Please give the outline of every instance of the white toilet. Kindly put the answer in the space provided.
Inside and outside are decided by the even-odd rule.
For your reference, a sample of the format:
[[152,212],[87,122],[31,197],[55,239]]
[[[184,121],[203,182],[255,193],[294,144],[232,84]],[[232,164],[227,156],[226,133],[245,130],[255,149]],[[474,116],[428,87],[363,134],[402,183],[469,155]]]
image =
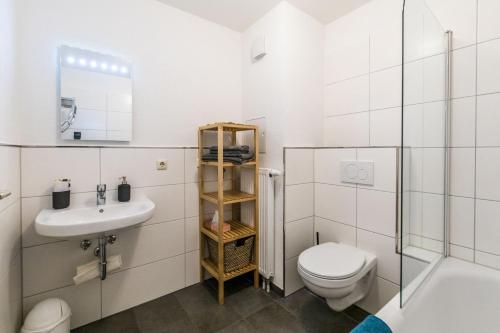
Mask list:
[[302,279],[306,287],[319,296],[325,298],[329,306],[336,311],[342,311],[351,305],[364,298],[368,293],[372,285],[375,276],[376,258],[373,254],[368,253],[357,248],[343,244],[329,242],[314,246],[302,252],[299,257],[298,262],[298,272]]
[[70,324],[71,310],[67,303],[61,299],[51,298],[52,299],[47,299],[37,304],[29,313],[26,318],[23,326],[20,333],[70,333]]

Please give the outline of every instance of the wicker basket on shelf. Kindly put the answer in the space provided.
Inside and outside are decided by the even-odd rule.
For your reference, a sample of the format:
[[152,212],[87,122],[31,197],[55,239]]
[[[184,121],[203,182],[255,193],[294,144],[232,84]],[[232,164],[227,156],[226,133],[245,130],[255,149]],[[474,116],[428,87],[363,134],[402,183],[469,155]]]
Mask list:
[[[224,273],[226,273],[242,268],[246,266],[251,262],[252,258],[254,240],[254,236],[249,237],[224,244]],[[217,266],[218,264],[218,243],[211,239],[207,239],[210,260]]]

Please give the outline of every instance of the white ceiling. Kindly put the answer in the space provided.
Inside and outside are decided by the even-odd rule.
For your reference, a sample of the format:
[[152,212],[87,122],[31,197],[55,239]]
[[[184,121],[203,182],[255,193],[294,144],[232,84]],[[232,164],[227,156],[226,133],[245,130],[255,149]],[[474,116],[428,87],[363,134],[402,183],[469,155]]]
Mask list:
[[[238,31],[243,31],[282,0],[159,0],[159,1],[190,13]],[[293,5],[324,23],[328,23],[369,2],[371,0],[287,0]]]

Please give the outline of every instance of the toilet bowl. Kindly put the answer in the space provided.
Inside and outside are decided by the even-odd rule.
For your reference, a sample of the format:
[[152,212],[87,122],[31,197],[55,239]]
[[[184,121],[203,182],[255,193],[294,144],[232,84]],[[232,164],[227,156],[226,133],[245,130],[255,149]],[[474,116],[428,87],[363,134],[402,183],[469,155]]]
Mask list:
[[42,301],[34,306],[27,316],[20,333],[70,333],[70,323],[71,311],[69,306],[64,300],[53,298]]
[[353,304],[364,298],[368,293],[372,285],[375,276],[376,256],[367,252],[351,246],[343,244],[329,242],[314,246],[302,252],[299,257],[298,262],[298,272],[302,279],[306,287],[316,294],[326,299],[328,305],[335,311],[342,311]]

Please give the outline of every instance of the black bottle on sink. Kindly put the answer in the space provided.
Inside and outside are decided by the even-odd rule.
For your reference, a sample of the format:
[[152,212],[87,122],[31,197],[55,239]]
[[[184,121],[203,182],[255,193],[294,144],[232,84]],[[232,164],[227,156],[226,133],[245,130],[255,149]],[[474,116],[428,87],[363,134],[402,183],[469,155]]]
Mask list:
[[125,176],[124,176],[120,178],[122,182],[118,187],[118,201],[121,202],[126,202],[130,201],[131,188],[130,184],[128,184]]

